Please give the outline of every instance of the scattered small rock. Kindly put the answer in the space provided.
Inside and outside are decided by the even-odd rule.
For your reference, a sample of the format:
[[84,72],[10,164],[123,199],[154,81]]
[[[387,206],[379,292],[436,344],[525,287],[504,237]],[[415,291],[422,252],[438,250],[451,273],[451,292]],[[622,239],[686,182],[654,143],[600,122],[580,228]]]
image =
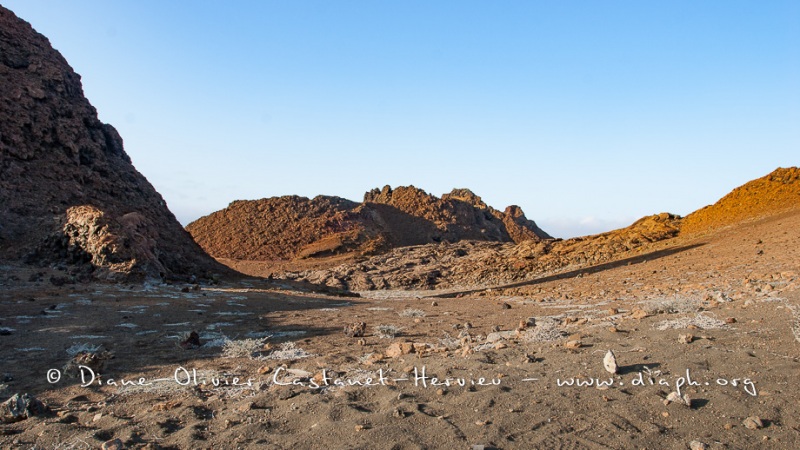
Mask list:
[[649,315],[647,312],[641,309],[634,309],[631,313],[631,317],[634,319],[642,319],[648,317]]
[[202,346],[199,335],[196,331],[191,331],[185,339],[180,342],[180,346],[185,349],[193,349]]
[[357,322],[355,323],[349,324],[344,327],[344,334],[349,337],[362,337],[365,335],[367,326],[365,322]]
[[173,409],[181,405],[181,401],[173,400],[172,401],[160,402],[153,406],[152,411],[168,411]]
[[96,373],[100,373],[104,368],[107,360],[112,359],[113,355],[111,352],[102,350],[102,348],[98,348],[93,351],[82,351],[76,354],[64,367],[64,374],[69,377],[74,378],[78,377],[80,374],[80,366],[86,366]]
[[694,335],[690,334],[680,334],[679,337],[678,341],[683,344],[690,344],[694,339]]
[[670,403],[677,403],[685,405],[683,406],[691,407],[691,398],[686,394],[681,395],[677,392],[673,390],[667,397],[664,401],[664,404],[667,405]]
[[512,308],[510,304],[506,302],[505,301],[502,305],[502,308],[505,309],[510,309]]
[[569,340],[563,345],[568,349],[577,349],[581,347],[583,343],[579,340]]
[[115,439],[106,441],[102,444],[101,449],[104,450],[122,450],[125,448],[122,441],[118,438]]
[[389,358],[396,358],[408,354],[415,352],[415,345],[409,342],[395,342],[388,347],[384,353],[385,356]]
[[696,440],[694,440],[689,443],[689,448],[692,450],[705,450],[709,447],[704,443]]
[[0,405],[0,420],[4,423],[12,423],[24,420],[34,416],[43,415],[49,412],[49,408],[42,402],[35,397],[27,393],[23,394],[17,393]]
[[487,343],[494,343],[499,342],[505,340],[513,339],[517,335],[516,331],[493,331],[487,335],[485,339]]
[[58,413],[59,418],[58,422],[60,423],[67,424],[72,424],[77,423],[79,422],[79,418],[75,415],[74,414],[70,414],[64,411],[62,411]]
[[609,350],[603,359],[603,365],[606,371],[612,374],[616,374],[618,370],[618,366],[616,360],[616,358],[613,351]]
[[764,427],[762,420],[757,416],[751,416],[746,418],[742,423],[745,428],[753,430],[760,429]]
[[281,391],[278,396],[278,399],[283,401],[288,400],[294,397],[298,394],[296,391],[290,389],[286,389]]

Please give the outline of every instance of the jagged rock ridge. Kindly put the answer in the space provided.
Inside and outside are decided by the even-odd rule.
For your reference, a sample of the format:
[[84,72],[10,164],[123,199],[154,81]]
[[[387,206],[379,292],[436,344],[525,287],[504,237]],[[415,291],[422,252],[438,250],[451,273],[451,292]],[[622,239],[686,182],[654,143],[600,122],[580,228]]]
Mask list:
[[226,208],[199,219],[186,227],[198,242],[213,257],[243,260],[267,260],[304,258],[353,253],[360,255],[381,253],[393,248],[432,243],[468,240],[511,242],[551,238],[523,215],[520,208],[513,206],[502,212],[485,205],[480,198],[467,190],[457,190],[438,198],[412,186],[394,188],[387,186],[382,189],[374,189],[365,194],[363,204],[335,197],[318,196],[312,199],[294,196],[288,196],[249,201],[235,201]]

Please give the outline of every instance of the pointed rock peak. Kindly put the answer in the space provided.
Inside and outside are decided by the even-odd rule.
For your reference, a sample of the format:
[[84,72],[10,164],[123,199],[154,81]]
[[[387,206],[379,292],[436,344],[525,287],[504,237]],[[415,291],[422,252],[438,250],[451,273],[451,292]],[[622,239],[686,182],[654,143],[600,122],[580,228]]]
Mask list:
[[505,209],[504,213],[508,216],[515,219],[519,218],[524,219],[526,218],[524,213],[520,206],[514,205],[510,205]]
[[465,188],[455,188],[448,194],[444,194],[442,197],[443,200],[453,199],[462,201],[477,207],[486,209],[488,207],[483,201],[480,196],[477,195],[469,189]]
[[387,203],[390,201],[393,191],[390,185],[386,185],[381,189],[375,188],[369,191],[364,194],[363,202],[365,203],[369,202],[376,203]]
[[398,201],[402,202],[413,198],[420,199],[424,199],[429,202],[434,202],[438,200],[437,198],[427,193],[427,192],[412,185],[406,186],[399,186],[394,189],[387,185],[380,190],[376,188],[371,190],[364,195],[364,203],[374,203],[393,204]]

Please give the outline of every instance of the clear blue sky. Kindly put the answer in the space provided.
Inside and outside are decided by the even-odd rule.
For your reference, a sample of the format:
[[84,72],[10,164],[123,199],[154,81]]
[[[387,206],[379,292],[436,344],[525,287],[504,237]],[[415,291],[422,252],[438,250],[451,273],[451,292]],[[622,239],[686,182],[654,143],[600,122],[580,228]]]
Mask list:
[[1,2],[46,35],[83,78],[84,90],[104,121],[116,126],[136,167],[154,184],[183,224],[226,206],[230,201],[284,195],[336,195],[357,200],[370,188],[412,184],[438,196],[456,187],[468,187],[498,209],[516,203],[547,232],[563,238],[621,227],[642,216],[667,211],[683,215],[714,201],[735,187],[781,166],[800,165],[800,1],[518,1],[357,1],[18,1]]

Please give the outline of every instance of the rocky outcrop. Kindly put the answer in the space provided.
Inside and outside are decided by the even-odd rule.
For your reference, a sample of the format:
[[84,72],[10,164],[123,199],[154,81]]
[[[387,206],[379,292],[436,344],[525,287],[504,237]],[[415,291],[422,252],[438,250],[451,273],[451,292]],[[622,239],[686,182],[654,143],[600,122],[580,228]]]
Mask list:
[[344,254],[369,255],[379,254],[398,247],[467,240],[502,242],[520,242],[524,240],[542,240],[550,237],[524,216],[519,207],[511,207],[502,213],[486,205],[478,196],[465,189],[457,190],[438,198],[412,186],[394,188],[387,186],[382,189],[373,189],[365,194],[363,204],[335,197],[318,196],[313,199],[292,196],[233,202],[226,209],[218,211],[189,224],[187,228],[202,247],[212,255],[219,258],[262,261],[282,259],[310,258]]
[[124,149],[121,137],[112,126],[99,121],[95,109],[84,96],[80,78],[44,36],[6,9],[0,7],[0,206],[0,259],[43,264],[65,262],[101,277],[122,278],[133,276],[169,277],[181,278],[225,270],[202,251],[180,225],[153,187],[134,167]]
[[800,168],[791,167],[789,168],[779,168],[765,176],[751,181],[735,189],[714,204],[695,211],[686,217],[681,230],[682,235],[707,231],[720,228],[746,220],[765,216],[794,208],[800,207]]

